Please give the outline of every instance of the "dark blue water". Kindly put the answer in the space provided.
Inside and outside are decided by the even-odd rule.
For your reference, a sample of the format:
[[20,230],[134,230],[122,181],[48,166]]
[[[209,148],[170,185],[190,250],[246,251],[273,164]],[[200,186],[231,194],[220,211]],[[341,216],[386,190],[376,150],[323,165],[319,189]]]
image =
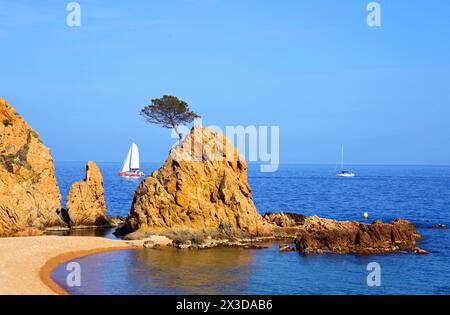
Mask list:
[[[450,235],[448,229],[430,229],[431,224],[450,224],[450,167],[398,166],[354,166],[350,168],[358,173],[357,178],[338,178],[334,176],[335,166],[282,165],[277,173],[260,173],[256,164],[249,167],[249,178],[257,208],[262,214],[266,211],[279,211],[294,212],[346,220],[363,220],[363,212],[369,212],[369,221],[377,219],[389,221],[400,216],[413,221],[425,239],[418,245],[432,253],[425,256],[405,253],[367,256],[347,255],[320,255],[304,256],[296,252],[280,253],[277,244],[268,244],[269,249],[251,250],[235,248],[225,248],[185,251],[170,249],[119,251],[88,256],[77,260],[82,266],[82,287],[66,288],[74,294],[292,294],[450,294]],[[100,164],[105,183],[105,193],[108,210],[111,215],[126,215],[129,210],[134,190],[140,180],[128,180],[117,177],[118,164]],[[62,192],[65,196],[72,181],[81,179],[84,175],[84,163],[56,163],[57,175]],[[369,262],[378,262],[381,267],[381,287],[368,287],[366,281],[367,274],[366,267]],[[54,271],[54,278],[65,287],[66,265],[62,265]],[[158,164],[147,164],[142,167],[149,174]]]

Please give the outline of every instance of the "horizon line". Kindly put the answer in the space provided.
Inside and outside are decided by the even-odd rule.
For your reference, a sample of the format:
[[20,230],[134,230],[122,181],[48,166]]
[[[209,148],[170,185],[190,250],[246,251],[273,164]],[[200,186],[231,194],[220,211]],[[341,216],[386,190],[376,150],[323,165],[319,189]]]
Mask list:
[[[395,163],[371,163],[367,164],[359,163],[347,163],[346,166],[416,166],[439,167],[450,167],[450,164],[432,164],[410,163],[403,164]],[[339,163],[314,163],[292,162],[287,162],[285,163],[279,163],[279,165],[302,165],[306,166],[310,165],[323,166],[335,166]],[[92,161],[94,160],[89,160],[85,161],[81,160],[54,160],[55,163],[87,163],[87,161]],[[165,160],[163,161],[141,161],[141,164],[164,164]],[[114,163],[123,164],[123,161],[94,161],[96,163],[108,163],[112,164]],[[247,162],[248,165],[263,165],[267,163],[261,162]]]

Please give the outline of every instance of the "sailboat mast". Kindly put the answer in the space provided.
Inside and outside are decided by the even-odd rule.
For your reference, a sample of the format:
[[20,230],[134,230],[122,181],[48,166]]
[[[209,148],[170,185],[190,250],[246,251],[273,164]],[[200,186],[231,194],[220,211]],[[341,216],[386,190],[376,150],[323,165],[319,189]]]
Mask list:
[[345,146],[341,145],[341,171],[345,170],[344,169],[344,147]]

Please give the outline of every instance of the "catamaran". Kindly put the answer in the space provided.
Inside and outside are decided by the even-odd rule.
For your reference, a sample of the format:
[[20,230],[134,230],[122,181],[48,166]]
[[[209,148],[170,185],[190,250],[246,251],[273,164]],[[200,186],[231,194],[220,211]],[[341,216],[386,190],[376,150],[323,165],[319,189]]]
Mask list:
[[121,170],[118,175],[122,177],[140,177],[144,176],[144,173],[140,171],[139,152],[137,145],[133,142],[129,150],[126,158]]
[[341,177],[355,177],[356,175],[356,174],[350,171],[344,170],[344,147],[342,144],[341,149],[341,172],[336,174],[336,176]]

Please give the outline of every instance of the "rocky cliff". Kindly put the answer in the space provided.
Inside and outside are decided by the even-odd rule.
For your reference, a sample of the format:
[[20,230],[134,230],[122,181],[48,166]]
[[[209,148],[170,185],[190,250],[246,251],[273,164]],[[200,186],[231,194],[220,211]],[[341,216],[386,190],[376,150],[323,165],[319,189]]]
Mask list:
[[86,175],[84,180],[72,184],[67,200],[66,205],[73,226],[95,226],[107,224],[106,209],[103,185],[103,178],[99,168],[94,162],[89,161],[86,166]]
[[0,97],[0,236],[11,235],[30,227],[40,228],[63,224],[56,212],[60,207],[61,196],[55,176],[54,165],[49,149],[43,144],[37,132],[32,129],[8,103]]
[[148,177],[139,185],[135,193],[130,214],[122,232],[131,232],[136,230],[167,234],[183,231],[205,232],[210,235],[214,233],[232,235],[263,235],[269,232],[263,219],[257,211],[253,202],[251,190],[247,178],[247,164],[230,141],[223,135],[210,129],[197,126],[192,129],[190,134],[177,146],[171,150],[170,154],[163,166]]

